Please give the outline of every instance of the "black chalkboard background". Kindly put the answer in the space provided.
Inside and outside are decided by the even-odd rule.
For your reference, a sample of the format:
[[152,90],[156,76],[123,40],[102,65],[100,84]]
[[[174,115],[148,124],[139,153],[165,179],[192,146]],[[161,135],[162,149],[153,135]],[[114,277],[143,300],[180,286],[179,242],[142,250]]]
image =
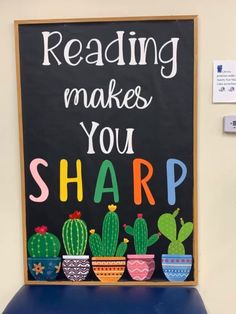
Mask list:
[[[181,214],[185,221],[193,221],[193,119],[194,107],[193,103],[194,59],[194,20],[177,20],[168,20],[73,23],[23,24],[19,26],[19,41],[24,153],[26,216],[27,239],[34,232],[34,226],[47,225],[50,232],[55,233],[61,240],[61,228],[69,213],[77,209],[81,211],[89,229],[95,228],[100,234],[104,215],[107,211],[107,205],[114,202],[112,193],[104,193],[101,203],[95,204],[93,200],[97,176],[102,162],[107,159],[113,163],[118,181],[120,198],[117,211],[120,219],[120,240],[127,236],[122,227],[124,223],[133,224],[137,214],[142,212],[148,223],[150,235],[158,231],[156,221],[163,212],[171,212],[180,206]],[[150,106],[144,110],[135,109],[129,110],[124,108],[100,109],[85,108],[82,104],[76,106],[72,105],[66,110],[64,103],[64,89],[69,88],[85,88],[89,94],[96,88],[103,88],[106,96],[110,79],[116,79],[117,90],[121,88],[125,91],[140,85],[142,89],[141,95],[146,98],[154,96]],[[116,38],[116,31],[124,31],[124,59],[127,63],[125,66],[104,62],[104,66],[96,66],[82,62],[76,66],[67,65],[63,57],[63,49],[67,41],[74,38],[79,39],[85,47],[91,38],[98,38],[104,47]],[[153,64],[153,52],[151,48],[147,56],[148,65],[129,66],[129,52],[128,39],[132,31],[136,31],[136,37],[152,37],[156,39],[158,49],[173,37],[179,37],[177,60],[177,73],[173,78],[165,79],[160,74],[162,64]],[[120,128],[120,143],[123,148],[126,135],[125,128],[134,128],[133,145],[134,155],[118,154],[115,148],[110,154],[102,154],[99,144],[99,132],[94,134],[94,147],[96,154],[92,155],[87,154],[87,137],[79,123],[83,121],[87,128],[91,129],[91,120],[100,123],[99,131],[104,127]],[[142,205],[135,205],[133,198],[133,170],[132,163],[135,158],[144,158],[152,164],[154,172],[149,186],[157,203],[153,206],[149,204],[144,193]],[[59,198],[60,159],[67,159],[69,166],[69,175],[72,177],[76,175],[75,163],[78,158],[82,161],[82,170],[84,197],[82,202],[77,201],[75,184],[70,184],[68,202],[61,202]],[[170,158],[175,158],[184,162],[188,170],[186,179],[177,190],[176,203],[170,207],[167,200],[166,162]],[[51,66],[43,66],[43,31],[59,31],[63,37],[61,45],[55,50],[62,63],[60,66],[50,57]],[[29,172],[30,162],[36,158],[41,158],[47,161],[48,167],[39,166],[39,172],[49,189],[49,197],[45,202],[37,203],[30,201],[29,195],[39,196],[40,190]],[[161,270],[160,255],[167,252],[169,241],[163,237],[147,251],[156,255],[156,271],[152,280],[165,280]],[[193,236],[185,241],[186,254],[193,254]],[[166,48],[163,58],[171,57],[171,51]],[[134,253],[132,238],[127,253]],[[88,280],[96,279],[91,271]],[[166,73],[170,73],[170,65],[166,65]],[[84,49],[80,55],[84,56],[89,51]],[[122,279],[131,280],[127,273]],[[107,177],[106,186],[110,186],[110,179]],[[193,280],[193,271],[187,280]],[[66,253],[62,245],[61,255]],[[89,246],[86,253],[90,255]],[[60,279],[65,279],[62,273]],[[109,146],[107,140],[104,145]]]

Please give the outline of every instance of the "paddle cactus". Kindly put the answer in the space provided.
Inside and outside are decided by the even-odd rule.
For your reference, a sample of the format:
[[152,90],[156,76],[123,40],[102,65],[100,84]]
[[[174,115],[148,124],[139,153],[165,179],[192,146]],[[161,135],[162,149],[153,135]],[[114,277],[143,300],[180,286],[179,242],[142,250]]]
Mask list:
[[73,256],[84,255],[86,249],[88,237],[88,233],[86,224],[81,218],[81,212],[77,211],[75,211],[75,212],[69,215],[69,219],[65,221],[65,222],[62,229],[62,236],[65,249],[67,254]]
[[51,257],[57,257],[59,254],[61,246],[60,243],[59,239],[53,234],[48,232],[48,228],[47,227],[42,225],[42,226],[37,227],[34,229],[36,233],[29,238],[28,243],[28,251],[30,256],[35,258],[44,257],[48,258]]
[[90,230],[89,243],[93,256],[101,257],[102,256],[106,257],[111,256],[123,256],[127,250],[127,246],[128,240],[126,239],[118,245],[119,231],[119,218],[116,212],[117,206],[115,205],[109,205],[108,208],[109,212],[105,215],[103,223],[102,232],[102,239],[99,234],[95,232],[95,228]]
[[134,243],[136,254],[145,254],[147,253],[147,249],[158,241],[160,234],[161,233],[155,234],[154,234],[150,237],[148,237],[148,229],[146,221],[143,217],[143,214],[139,213],[134,223],[134,226],[132,227],[128,225],[124,224],[123,226],[127,234],[131,235],[134,239]]
[[177,233],[177,229],[176,218],[180,211],[178,207],[172,214],[170,213],[166,213],[160,216],[157,223],[158,227],[160,231],[165,237],[171,241],[171,242],[168,247],[168,254],[173,255],[185,255],[185,248],[182,242],[184,242],[191,234],[193,230],[193,223],[191,222],[184,223],[184,219],[180,218],[181,227],[178,234]]

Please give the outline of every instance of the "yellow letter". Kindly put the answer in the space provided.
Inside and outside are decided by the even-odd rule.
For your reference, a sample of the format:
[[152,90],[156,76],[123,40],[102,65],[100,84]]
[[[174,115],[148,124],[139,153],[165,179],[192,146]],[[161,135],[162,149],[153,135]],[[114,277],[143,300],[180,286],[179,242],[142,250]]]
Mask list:
[[67,187],[69,183],[76,183],[77,185],[77,198],[80,203],[83,199],[83,195],[82,176],[81,161],[79,158],[76,162],[76,168],[77,176],[73,178],[69,178],[68,175],[68,163],[66,159],[62,159],[60,162],[60,199],[62,202],[66,202],[68,198],[68,187]]

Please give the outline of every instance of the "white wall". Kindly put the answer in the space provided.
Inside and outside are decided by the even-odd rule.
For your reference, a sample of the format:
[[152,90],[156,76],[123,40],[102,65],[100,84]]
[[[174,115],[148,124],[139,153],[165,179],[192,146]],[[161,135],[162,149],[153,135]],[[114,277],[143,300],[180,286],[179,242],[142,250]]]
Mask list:
[[121,0],[117,1],[107,0],[72,0],[68,1],[58,0],[0,0],[0,141],[1,145],[0,152],[1,175],[0,186],[1,199],[0,208],[0,251],[5,254],[0,259],[0,312],[4,308],[13,295],[23,283],[23,268],[21,222],[20,177],[16,86],[15,65],[15,54],[13,20],[20,19],[71,18],[91,17],[122,16],[176,15],[199,14],[199,108],[198,125],[199,145],[198,149],[199,221],[199,289],[207,308],[209,314],[235,314],[236,280],[234,265],[236,258],[235,248],[236,204],[236,159],[234,153],[236,153],[236,135],[226,135],[222,133],[222,116],[229,114],[236,114],[236,105],[213,105],[211,101],[212,91],[212,60],[217,59],[236,59],[236,0],[151,0],[147,1],[133,0]]

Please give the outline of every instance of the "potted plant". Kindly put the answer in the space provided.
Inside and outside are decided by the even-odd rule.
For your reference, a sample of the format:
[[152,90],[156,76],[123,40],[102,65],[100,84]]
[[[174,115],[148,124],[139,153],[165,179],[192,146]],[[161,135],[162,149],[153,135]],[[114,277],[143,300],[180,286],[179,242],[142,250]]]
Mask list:
[[134,238],[134,242],[135,250],[136,254],[128,254],[127,257],[128,258],[127,265],[128,271],[132,279],[141,281],[144,280],[149,280],[152,276],[154,272],[155,268],[154,254],[146,254],[148,248],[157,242],[160,236],[160,233],[151,235],[153,236],[148,237],[148,229],[146,221],[143,217],[143,213],[139,213],[134,223],[134,226],[132,227],[129,225],[124,224],[123,226],[126,232]]
[[178,208],[172,213],[166,213],[160,216],[157,224],[160,231],[165,237],[171,241],[168,247],[168,254],[162,254],[162,268],[164,273],[166,277],[169,281],[182,281],[186,280],[191,270],[192,264],[192,255],[185,255],[185,248],[183,243],[191,234],[193,230],[193,223],[191,222],[184,223],[184,219],[180,218],[181,228],[177,234],[177,229],[176,218],[179,213],[180,209]]
[[64,247],[67,255],[63,255],[63,261],[62,265],[64,273],[67,278],[72,281],[80,281],[85,280],[88,274],[90,269],[89,256],[84,254],[86,249],[88,237],[87,225],[81,218],[81,211],[76,211],[69,215],[69,219],[65,221],[62,230],[62,235]]
[[103,222],[102,233],[102,237],[92,229],[90,230],[89,243],[91,251],[93,256],[92,261],[93,270],[97,278],[102,282],[117,282],[122,276],[124,272],[126,263],[126,258],[123,256],[127,250],[127,246],[128,240],[124,239],[118,246],[119,230],[119,218],[116,212],[117,206],[115,205],[108,205],[108,212],[105,216]]
[[35,234],[30,237],[28,241],[28,252],[30,256],[28,259],[28,265],[31,275],[37,280],[54,280],[59,272],[61,267],[61,258],[58,256],[60,252],[61,245],[59,239],[53,234],[48,232],[48,228],[43,225],[35,228]]

